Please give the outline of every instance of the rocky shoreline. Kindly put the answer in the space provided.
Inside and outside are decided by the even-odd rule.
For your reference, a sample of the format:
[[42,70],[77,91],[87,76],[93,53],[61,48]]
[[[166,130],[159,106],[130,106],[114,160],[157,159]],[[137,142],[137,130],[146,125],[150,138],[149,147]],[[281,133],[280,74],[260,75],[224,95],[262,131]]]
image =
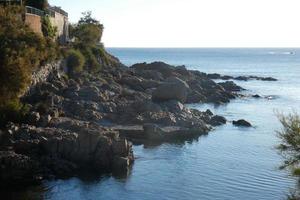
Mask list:
[[[39,182],[44,179],[74,176],[78,172],[84,170],[94,171],[98,173],[116,171],[126,172],[134,160],[132,142],[142,144],[169,142],[194,138],[207,133],[215,127],[224,124],[228,121],[224,117],[215,115],[209,110],[203,112],[188,108],[183,104],[202,103],[224,104],[240,96],[239,92],[245,90],[231,81],[216,83],[212,79],[220,79],[229,80],[221,76],[214,76],[196,71],[188,70],[183,66],[173,66],[160,62],[149,63],[142,63],[127,67],[120,64],[116,66],[106,66],[97,74],[82,74],[74,79],[69,79],[62,75],[56,70],[49,74],[48,80],[37,83],[22,100],[30,106],[30,112],[23,124],[17,124],[9,123],[5,130],[0,131],[0,182],[2,186]],[[257,80],[265,80],[258,77]]]

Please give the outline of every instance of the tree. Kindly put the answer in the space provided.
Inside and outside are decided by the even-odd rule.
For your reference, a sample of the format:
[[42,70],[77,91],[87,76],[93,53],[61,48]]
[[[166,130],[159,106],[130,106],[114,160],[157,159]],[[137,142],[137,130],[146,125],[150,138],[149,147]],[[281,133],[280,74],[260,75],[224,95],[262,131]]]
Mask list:
[[100,43],[103,31],[103,25],[97,20],[91,17],[92,13],[89,11],[87,12],[83,12],[82,15],[83,15],[80,19],[77,25],[74,29],[73,33],[74,35],[78,40],[78,41],[83,43],[87,45],[94,45]]

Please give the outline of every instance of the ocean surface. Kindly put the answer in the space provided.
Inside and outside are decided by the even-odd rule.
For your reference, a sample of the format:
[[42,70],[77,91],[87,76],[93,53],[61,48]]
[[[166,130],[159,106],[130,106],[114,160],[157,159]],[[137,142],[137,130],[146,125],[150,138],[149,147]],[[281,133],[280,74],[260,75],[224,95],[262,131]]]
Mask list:
[[154,147],[134,146],[136,160],[131,170],[127,176],[120,177],[105,175],[98,178],[86,178],[82,179],[76,178],[46,182],[41,187],[28,189],[26,195],[38,195],[46,199],[66,199],[79,200],[83,199],[144,200],[236,200],[275,200],[285,199],[290,190],[296,186],[296,179],[290,176],[287,171],[282,171],[278,169],[283,160],[274,147],[280,142],[276,136],[276,130],[280,130],[281,126],[277,118],[277,113],[287,113],[300,110],[300,49],[137,49],[112,48],[107,50],[119,58],[124,64],[129,65],[139,62],[163,61],[175,65],[184,65],[188,68],[210,73],[218,73],[235,76],[244,75],[271,76],[280,80],[276,82],[250,81],[234,81],[248,90],[244,93],[258,94],[264,96],[272,96],[269,100],[265,98],[259,99],[249,98],[237,99],[226,105],[217,106],[206,104],[194,104],[189,106],[200,110],[211,109],[214,113],[225,116],[229,121],[243,118],[251,122],[256,127],[252,128],[236,128],[229,123],[217,128],[208,135],[197,140],[175,144],[165,144]]

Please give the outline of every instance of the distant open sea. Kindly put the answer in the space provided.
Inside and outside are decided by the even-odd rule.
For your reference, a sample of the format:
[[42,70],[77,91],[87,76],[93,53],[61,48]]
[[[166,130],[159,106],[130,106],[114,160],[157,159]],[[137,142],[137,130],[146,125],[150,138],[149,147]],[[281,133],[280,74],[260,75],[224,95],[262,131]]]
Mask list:
[[81,180],[77,178],[53,181],[44,183],[42,196],[46,199],[102,199],[135,200],[219,200],[279,200],[285,198],[290,188],[296,187],[296,179],[288,175],[288,171],[280,171],[278,168],[282,162],[282,158],[277,153],[275,146],[279,143],[275,131],[281,128],[276,116],[276,112],[288,113],[294,110],[300,111],[300,49],[219,49],[215,48],[209,49],[169,49],[109,48],[108,51],[119,58],[124,64],[129,65],[139,62],[163,61],[175,65],[185,65],[188,69],[192,69],[210,73],[218,73],[235,76],[242,75],[271,76],[280,80],[276,82],[248,81],[234,81],[248,90],[244,92],[274,97],[270,100],[249,98],[233,100],[230,104],[219,106],[204,104],[194,104],[189,106],[201,110],[209,108],[215,113],[224,116],[229,120],[244,118],[252,123],[256,127],[248,129],[234,127],[230,123],[217,128],[205,137],[201,137],[197,140],[178,144],[165,144],[155,147],[133,146],[136,160],[130,173],[127,177],[115,177],[107,175],[95,180]]

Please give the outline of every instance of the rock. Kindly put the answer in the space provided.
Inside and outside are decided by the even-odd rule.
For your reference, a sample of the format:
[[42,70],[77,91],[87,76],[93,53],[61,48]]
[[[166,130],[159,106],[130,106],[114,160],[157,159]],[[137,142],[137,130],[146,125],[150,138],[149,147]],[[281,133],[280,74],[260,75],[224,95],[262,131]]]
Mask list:
[[217,115],[216,115],[212,117],[209,122],[212,126],[219,126],[225,124],[226,124],[227,121],[225,117]]
[[187,103],[201,103],[205,101],[206,99],[206,97],[198,92],[196,91],[191,90],[193,91],[189,92],[186,102]]
[[213,114],[213,112],[209,109],[208,108],[205,112],[205,114],[209,115],[210,116],[214,115]]
[[80,97],[85,100],[100,101],[100,92],[98,88],[94,86],[85,86],[80,89],[78,93],[79,97]]
[[48,92],[56,94],[59,93],[59,89],[52,84],[48,82],[43,82],[45,83],[41,83],[40,87],[39,85],[39,90],[43,91],[44,92]]
[[232,81],[225,81],[227,82],[219,83],[219,85],[221,85],[226,91],[237,92],[245,89],[243,89],[243,88],[237,85]]
[[30,112],[30,113],[26,115],[26,120],[28,124],[32,125],[36,125],[39,121],[41,117],[40,116],[39,112]]
[[264,77],[260,79],[263,81],[277,81],[277,79],[270,77]]
[[163,78],[167,78],[173,75],[175,70],[175,67],[162,62],[154,62],[149,64],[145,63],[139,63],[132,66],[130,67],[138,70],[150,70],[160,72],[158,73],[162,74]]
[[121,84],[124,84],[135,90],[142,91],[145,89],[141,86],[142,79],[135,76],[129,76],[127,77],[123,77],[120,81]]
[[38,170],[38,164],[27,156],[18,154],[12,151],[0,151],[0,161],[1,165],[0,170],[0,181],[1,179],[0,185],[2,186],[6,186],[20,184],[33,183],[39,181],[39,177],[37,175],[36,177]]
[[173,113],[179,113],[184,109],[184,105],[180,102],[176,100],[172,100],[165,102],[161,104],[164,108],[165,107],[166,110]]
[[144,124],[143,128],[144,130],[144,132],[148,140],[153,141],[161,141],[163,139],[163,135],[162,131],[159,127],[158,125],[154,124]]
[[239,120],[231,122],[234,123],[232,124],[236,126],[247,127],[252,127],[251,123],[250,123],[243,119],[241,119]]
[[127,170],[129,165],[130,165],[131,162],[129,158],[127,157],[121,157],[115,156],[113,160],[112,166],[114,171],[122,171]]
[[178,78],[173,78],[169,80],[161,85],[155,90],[154,91],[152,95],[152,100],[158,102],[172,100],[177,100],[183,103],[186,101],[189,87],[186,82]]
[[49,124],[52,118],[50,115],[45,115],[41,116],[41,117],[38,124],[40,124],[38,125],[44,127],[47,126]]
[[257,94],[256,95],[252,95],[253,98],[261,98],[261,96]]
[[151,112],[158,112],[162,111],[162,109],[160,105],[155,103],[150,100],[147,100],[143,101],[137,101],[132,103],[131,107],[135,109],[134,110],[138,113]]
[[222,92],[218,92],[220,91],[216,92],[208,96],[206,100],[208,104],[209,103],[211,103],[212,102],[216,104],[218,104],[229,103],[231,98],[233,97],[234,99],[234,96],[228,96],[229,94]]
[[214,74],[207,74],[207,77],[210,79],[221,79],[221,75],[216,73],[212,73]]
[[112,150],[114,154],[114,155],[123,156],[127,156],[129,152],[130,148],[129,150],[130,145],[128,143],[126,139],[120,139],[122,140],[114,141],[112,145]]
[[234,78],[236,80],[246,81],[249,80],[249,77],[243,76],[239,76]]

